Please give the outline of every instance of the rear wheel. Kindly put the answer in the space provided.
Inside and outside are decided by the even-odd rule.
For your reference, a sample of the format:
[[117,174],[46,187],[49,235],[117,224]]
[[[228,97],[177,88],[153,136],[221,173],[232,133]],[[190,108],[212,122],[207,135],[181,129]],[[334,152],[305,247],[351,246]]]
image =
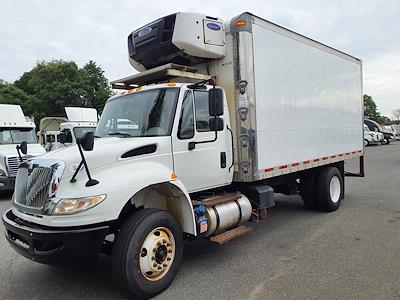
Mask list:
[[115,240],[112,256],[112,270],[114,279],[137,297],[142,298],[150,298],[160,293],[168,287],[174,278],[181,262],[183,253],[183,234],[179,223],[169,212],[157,209],[143,209],[130,217],[123,225]]
[[329,212],[337,210],[339,207],[343,198],[344,190],[343,179],[341,174],[337,167],[325,167],[320,170],[317,177],[315,182],[316,196],[316,202],[320,210]]
[[299,192],[304,204],[307,209],[313,209],[311,210],[317,209],[317,207],[315,197],[315,190],[314,186],[315,178],[315,172],[311,171],[303,175],[300,179]]

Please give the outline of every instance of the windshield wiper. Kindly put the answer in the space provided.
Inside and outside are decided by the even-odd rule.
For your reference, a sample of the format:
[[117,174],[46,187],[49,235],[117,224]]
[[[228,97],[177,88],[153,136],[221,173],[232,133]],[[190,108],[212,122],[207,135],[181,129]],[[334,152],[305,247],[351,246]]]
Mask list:
[[119,132],[113,132],[115,133],[110,133],[106,135],[108,136],[112,136],[119,135],[125,137],[133,137],[133,135],[127,133]]

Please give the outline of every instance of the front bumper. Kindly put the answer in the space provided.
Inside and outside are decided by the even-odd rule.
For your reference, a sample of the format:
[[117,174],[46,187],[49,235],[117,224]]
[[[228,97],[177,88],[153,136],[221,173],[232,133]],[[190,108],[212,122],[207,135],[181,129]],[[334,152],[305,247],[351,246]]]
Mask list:
[[105,236],[110,232],[110,225],[97,225],[72,228],[60,228],[48,227],[26,222],[14,215],[10,209],[3,214],[2,219],[6,229],[6,237],[11,246],[20,254],[36,262],[47,264],[67,264],[75,262],[86,262],[97,258],[103,244]]
[[13,190],[15,185],[15,177],[12,177],[0,176],[0,191],[4,191]]

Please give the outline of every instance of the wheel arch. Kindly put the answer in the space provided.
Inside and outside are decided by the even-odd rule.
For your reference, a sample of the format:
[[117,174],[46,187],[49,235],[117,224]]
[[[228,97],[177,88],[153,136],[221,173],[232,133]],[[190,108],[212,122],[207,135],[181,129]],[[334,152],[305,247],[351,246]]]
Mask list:
[[132,213],[136,210],[142,208],[156,208],[169,211],[179,222],[182,228],[183,232],[193,235],[196,235],[195,217],[190,197],[179,180],[175,180],[175,181],[152,184],[142,188],[133,195],[125,205],[120,214],[119,219],[124,218]]

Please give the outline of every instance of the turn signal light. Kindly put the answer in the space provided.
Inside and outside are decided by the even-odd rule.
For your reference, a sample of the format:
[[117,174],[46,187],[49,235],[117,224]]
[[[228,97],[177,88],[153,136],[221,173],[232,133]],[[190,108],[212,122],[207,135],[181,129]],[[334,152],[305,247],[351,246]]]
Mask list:
[[239,20],[235,22],[235,26],[239,27],[244,26],[248,25],[247,24],[247,21],[241,20]]

